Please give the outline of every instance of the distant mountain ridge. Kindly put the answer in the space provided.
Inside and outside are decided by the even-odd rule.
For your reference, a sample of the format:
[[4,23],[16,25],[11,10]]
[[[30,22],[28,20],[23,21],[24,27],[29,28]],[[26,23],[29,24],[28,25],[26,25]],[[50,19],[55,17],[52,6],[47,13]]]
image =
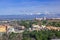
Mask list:
[[24,14],[26,15],[0,15],[0,19],[30,19],[41,18],[45,17],[50,18],[60,18],[60,14],[38,14],[28,15]]

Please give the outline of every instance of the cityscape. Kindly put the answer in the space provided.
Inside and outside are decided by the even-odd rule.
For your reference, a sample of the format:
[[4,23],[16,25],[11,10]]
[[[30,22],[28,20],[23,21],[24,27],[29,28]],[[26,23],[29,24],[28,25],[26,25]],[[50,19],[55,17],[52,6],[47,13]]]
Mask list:
[[0,0],[0,40],[60,40],[60,0]]

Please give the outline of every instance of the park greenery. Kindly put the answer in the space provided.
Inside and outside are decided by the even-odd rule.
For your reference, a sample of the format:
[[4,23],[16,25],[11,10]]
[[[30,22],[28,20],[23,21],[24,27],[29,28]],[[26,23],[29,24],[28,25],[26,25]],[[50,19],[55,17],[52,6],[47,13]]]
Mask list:
[[[54,38],[60,38],[60,31],[55,31],[49,30],[45,31],[44,30],[40,31],[36,32],[38,31],[31,31],[33,32],[27,31],[26,30],[23,34],[23,40],[46,40],[50,40]],[[32,39],[32,38],[33,38],[34,39]]]
[[49,40],[57,38],[59,39],[60,37],[60,31],[47,30],[35,31],[37,30],[33,31],[28,31],[26,30],[22,33],[13,33],[13,32],[7,35],[8,34],[3,34],[3,40]]
[[31,27],[33,23],[34,24],[38,24],[38,22],[37,21],[25,20],[20,20],[22,21],[17,21],[18,24],[26,27],[27,28]]
[[26,27],[27,28],[28,28],[32,26],[32,24],[37,24],[42,25],[51,26],[60,27],[60,22],[54,22],[56,21],[50,22],[47,20],[38,21],[34,20],[35,21],[29,20],[23,20],[16,22],[20,25],[22,25]]
[[56,27],[60,27],[60,22],[49,22],[47,25],[55,26]]

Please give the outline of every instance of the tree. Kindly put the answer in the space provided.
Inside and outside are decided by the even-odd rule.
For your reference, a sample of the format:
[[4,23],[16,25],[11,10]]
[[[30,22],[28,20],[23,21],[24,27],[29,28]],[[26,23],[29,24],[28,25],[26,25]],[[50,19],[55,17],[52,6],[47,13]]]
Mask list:
[[60,38],[60,31],[56,31],[55,34],[57,38]]
[[47,21],[48,20],[43,20],[42,23],[42,25],[46,25]]

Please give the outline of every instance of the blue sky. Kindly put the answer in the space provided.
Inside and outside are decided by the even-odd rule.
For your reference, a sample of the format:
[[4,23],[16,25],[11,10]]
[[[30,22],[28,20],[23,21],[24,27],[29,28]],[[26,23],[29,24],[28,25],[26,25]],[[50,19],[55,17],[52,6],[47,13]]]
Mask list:
[[0,0],[0,15],[14,15],[27,14],[35,14],[48,13],[50,14],[55,13],[60,13],[60,0]]

